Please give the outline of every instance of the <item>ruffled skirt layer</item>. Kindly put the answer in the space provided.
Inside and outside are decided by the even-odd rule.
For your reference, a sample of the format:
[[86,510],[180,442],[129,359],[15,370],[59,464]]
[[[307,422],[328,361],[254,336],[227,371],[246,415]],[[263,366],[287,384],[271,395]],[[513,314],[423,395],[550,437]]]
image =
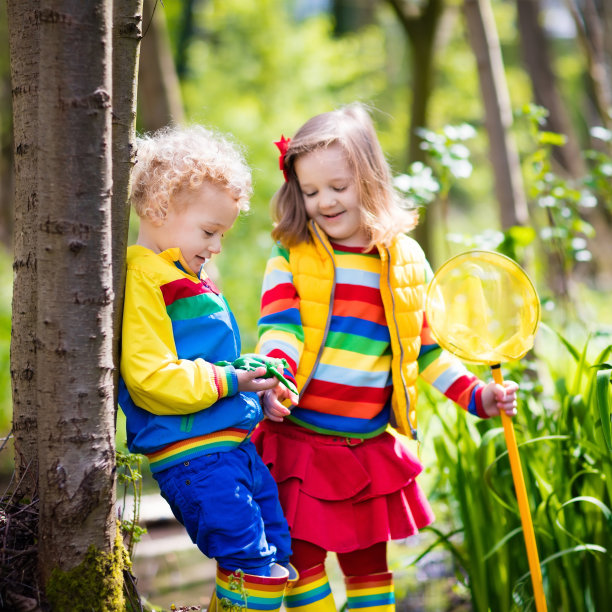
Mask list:
[[278,423],[266,420],[254,431],[253,440],[263,460],[268,466],[278,486],[280,500],[291,531],[292,538],[308,541],[333,552],[348,552],[366,548],[382,541],[400,539],[413,535],[433,520],[433,512],[415,479],[423,467],[419,460],[393,436],[386,432],[372,439],[362,441],[319,434],[288,422]]

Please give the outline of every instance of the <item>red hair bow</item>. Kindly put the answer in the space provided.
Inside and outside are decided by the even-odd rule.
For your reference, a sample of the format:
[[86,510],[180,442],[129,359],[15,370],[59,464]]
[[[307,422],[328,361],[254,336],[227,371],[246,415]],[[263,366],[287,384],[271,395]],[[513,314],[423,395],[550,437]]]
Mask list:
[[284,160],[285,160],[285,156],[289,147],[291,140],[290,138],[286,138],[282,134],[280,141],[275,141],[274,143],[280,151],[279,162],[279,169],[283,171],[285,182],[289,181],[287,170],[286,171]]

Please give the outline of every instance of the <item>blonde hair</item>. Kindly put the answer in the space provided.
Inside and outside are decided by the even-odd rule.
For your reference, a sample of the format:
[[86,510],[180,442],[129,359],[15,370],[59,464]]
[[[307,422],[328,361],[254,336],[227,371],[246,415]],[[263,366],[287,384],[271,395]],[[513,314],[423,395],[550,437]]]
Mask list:
[[275,225],[271,235],[287,247],[311,240],[308,228],[308,220],[301,190],[295,171],[295,162],[299,157],[337,143],[342,147],[349,165],[357,181],[357,190],[361,206],[362,223],[370,238],[369,248],[378,243],[388,245],[397,234],[409,231],[417,225],[418,214],[393,186],[391,172],[377,137],[371,117],[365,106],[357,102],[339,109],[318,115],[307,121],[292,138],[284,159],[284,167],[287,179],[274,196],[272,202],[272,213]]
[[226,137],[202,126],[195,125],[188,127],[165,127],[150,135],[138,137],[136,162],[132,174],[131,203],[138,216],[158,223],[165,218],[174,195],[184,189],[196,189],[206,181],[225,187],[236,201],[241,211],[249,210],[249,200],[252,192],[251,173],[238,146],[229,141]]

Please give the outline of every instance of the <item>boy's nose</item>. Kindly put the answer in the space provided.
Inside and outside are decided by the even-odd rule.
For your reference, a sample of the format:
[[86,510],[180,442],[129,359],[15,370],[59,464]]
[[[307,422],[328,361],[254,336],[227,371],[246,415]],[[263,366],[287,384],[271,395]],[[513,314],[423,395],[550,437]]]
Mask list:
[[209,246],[209,250],[213,253],[218,255],[221,251],[221,241],[219,240],[215,240],[217,241],[213,241]]

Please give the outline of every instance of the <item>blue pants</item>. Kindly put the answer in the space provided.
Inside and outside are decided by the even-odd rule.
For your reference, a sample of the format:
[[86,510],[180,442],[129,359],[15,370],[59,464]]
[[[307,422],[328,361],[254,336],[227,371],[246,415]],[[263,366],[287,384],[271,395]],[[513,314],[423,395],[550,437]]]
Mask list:
[[288,564],[291,553],[290,533],[279,502],[276,484],[256,451],[252,442],[247,440],[234,450],[204,455],[153,474],[159,485],[162,496],[167,500],[175,516],[185,527],[192,540],[207,557],[216,559],[220,566],[228,570],[242,569],[247,574],[268,575],[272,563]]

